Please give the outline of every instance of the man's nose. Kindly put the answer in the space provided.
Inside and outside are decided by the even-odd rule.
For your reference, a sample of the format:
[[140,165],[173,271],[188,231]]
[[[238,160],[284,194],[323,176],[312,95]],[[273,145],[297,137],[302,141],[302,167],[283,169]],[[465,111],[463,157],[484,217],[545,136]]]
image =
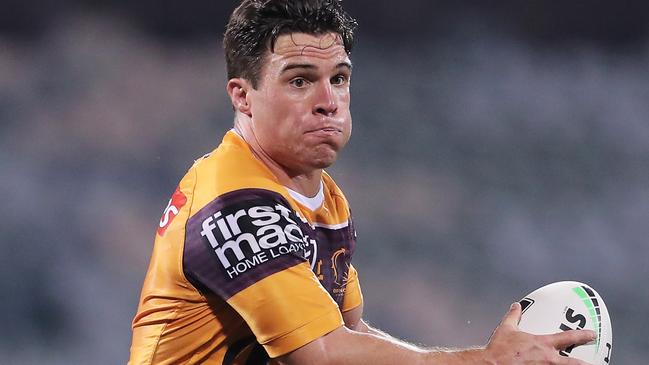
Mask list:
[[331,83],[327,82],[319,85],[316,93],[316,98],[315,103],[313,109],[313,114],[319,114],[325,116],[333,116],[337,111],[338,106],[337,105],[336,96]]

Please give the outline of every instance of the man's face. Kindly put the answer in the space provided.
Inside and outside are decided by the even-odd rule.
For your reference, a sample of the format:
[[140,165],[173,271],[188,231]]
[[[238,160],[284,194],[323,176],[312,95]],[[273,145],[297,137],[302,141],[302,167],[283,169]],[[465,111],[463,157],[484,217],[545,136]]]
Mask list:
[[253,130],[256,138],[263,151],[290,174],[301,174],[330,166],[336,159],[338,153],[345,145],[351,135],[350,89],[351,63],[340,39],[336,34],[312,35],[301,33],[292,33],[278,37],[273,52],[267,51],[259,82],[256,90],[250,90],[248,94]]

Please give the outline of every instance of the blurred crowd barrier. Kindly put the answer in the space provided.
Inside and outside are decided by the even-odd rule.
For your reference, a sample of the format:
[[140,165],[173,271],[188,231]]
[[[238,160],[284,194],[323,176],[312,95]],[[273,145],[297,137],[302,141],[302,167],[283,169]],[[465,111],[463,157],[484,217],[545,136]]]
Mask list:
[[[355,259],[364,292],[366,316],[369,322],[407,340],[432,346],[483,345],[511,302],[554,280],[580,280],[596,288],[609,305],[615,334],[612,358],[614,364],[642,364],[649,356],[645,308],[649,307],[649,244],[649,46],[621,51],[604,50],[584,43],[538,48],[513,37],[482,30],[458,32],[446,38],[411,44],[369,36],[360,39],[354,51],[353,102],[354,130],[351,143],[331,171],[351,202],[359,236]],[[213,149],[232,124],[232,110],[225,93],[225,72],[219,38],[187,42],[162,42],[115,18],[79,16],[67,18],[37,41],[0,37],[0,191],[4,207],[0,212],[1,323],[0,356],[4,364],[125,364],[130,343],[130,330],[158,219],[176,185],[194,159]]]

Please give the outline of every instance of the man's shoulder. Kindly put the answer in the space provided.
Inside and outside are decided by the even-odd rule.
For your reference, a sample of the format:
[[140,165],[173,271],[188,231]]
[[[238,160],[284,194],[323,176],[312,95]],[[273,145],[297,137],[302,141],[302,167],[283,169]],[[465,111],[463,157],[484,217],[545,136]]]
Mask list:
[[225,135],[222,143],[213,151],[196,160],[183,179],[180,185],[190,187],[193,198],[193,210],[199,209],[219,197],[235,191],[248,190],[263,190],[282,195],[286,194],[285,190],[266,166],[256,159],[245,142],[232,131]]

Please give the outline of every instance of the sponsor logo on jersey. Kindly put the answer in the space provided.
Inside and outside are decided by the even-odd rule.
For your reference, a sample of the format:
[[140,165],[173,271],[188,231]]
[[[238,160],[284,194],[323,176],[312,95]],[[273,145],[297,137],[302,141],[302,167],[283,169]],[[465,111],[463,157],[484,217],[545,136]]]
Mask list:
[[168,203],[164,211],[160,220],[159,225],[157,232],[162,237],[171,223],[182,207],[186,204],[187,200],[186,196],[182,192],[178,186]]
[[232,279],[268,261],[273,260],[285,255],[296,255],[306,260],[310,259],[315,254],[311,246],[315,246],[315,241],[305,234],[300,226],[299,219],[292,210],[280,204],[267,205],[250,203],[244,204],[238,204],[221,209],[203,219],[200,225],[200,234],[209,244],[226,274],[228,279]]
[[210,290],[226,300],[240,291],[273,274],[302,263],[310,264],[320,282],[340,306],[343,302],[345,287],[349,278],[349,269],[355,243],[354,231],[349,222],[331,225],[308,222],[299,212],[292,209],[290,203],[279,193],[261,189],[242,189],[223,194],[209,203],[189,218],[186,227],[186,240],[183,255],[183,269],[186,276],[195,286]]

